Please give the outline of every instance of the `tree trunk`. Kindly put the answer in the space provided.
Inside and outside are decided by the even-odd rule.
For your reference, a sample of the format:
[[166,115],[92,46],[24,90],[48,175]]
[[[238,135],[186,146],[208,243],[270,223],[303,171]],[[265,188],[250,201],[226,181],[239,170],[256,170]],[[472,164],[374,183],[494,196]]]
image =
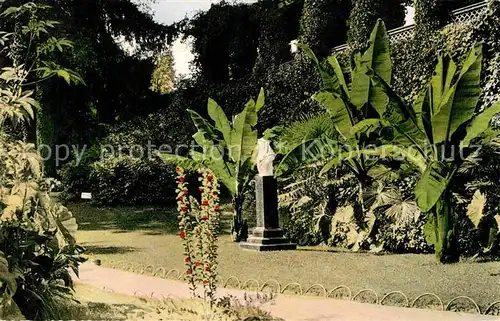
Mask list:
[[434,247],[436,258],[440,263],[450,263],[459,261],[459,257],[454,230],[452,199],[451,191],[446,191],[441,197],[434,207],[427,215],[428,220],[425,227],[424,226],[427,242],[434,245]]
[[237,195],[233,197],[233,203],[234,211],[232,229],[233,241],[237,242],[246,241],[248,234],[248,226],[246,220],[243,219],[243,205],[244,199],[243,195]]

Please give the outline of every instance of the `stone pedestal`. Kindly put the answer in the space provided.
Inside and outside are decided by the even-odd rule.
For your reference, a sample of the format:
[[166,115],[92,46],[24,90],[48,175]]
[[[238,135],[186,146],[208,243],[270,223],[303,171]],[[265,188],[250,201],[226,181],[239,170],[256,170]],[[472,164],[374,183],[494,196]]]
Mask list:
[[290,243],[279,226],[278,207],[278,192],[276,179],[272,176],[256,176],[255,180],[256,198],[256,204],[257,226],[253,231],[252,235],[248,237],[247,242],[240,243],[240,248],[247,250],[262,251],[291,250],[296,249],[296,244]]

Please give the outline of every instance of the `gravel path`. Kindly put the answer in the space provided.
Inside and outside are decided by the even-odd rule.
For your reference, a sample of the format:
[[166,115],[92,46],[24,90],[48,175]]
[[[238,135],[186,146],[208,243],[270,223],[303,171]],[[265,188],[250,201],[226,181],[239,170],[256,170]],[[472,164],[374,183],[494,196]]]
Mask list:
[[[359,303],[350,301],[298,296],[278,295],[273,303],[265,303],[262,308],[269,311],[273,316],[292,321],[331,321],[390,321],[394,320],[409,321],[480,321],[495,320],[500,321],[500,318],[496,317],[417,309],[412,309]],[[136,296],[146,296],[159,299],[166,298],[190,298],[188,284],[178,281],[156,278],[98,266],[90,263],[85,263],[80,268],[80,278],[75,281],[117,293]],[[244,291],[221,288],[217,290],[219,296],[231,295],[243,300]]]

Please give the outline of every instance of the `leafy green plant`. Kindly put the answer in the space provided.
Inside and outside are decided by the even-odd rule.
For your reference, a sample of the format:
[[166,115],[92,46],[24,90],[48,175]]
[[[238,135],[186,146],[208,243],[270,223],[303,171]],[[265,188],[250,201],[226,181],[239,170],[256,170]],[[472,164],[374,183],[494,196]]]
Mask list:
[[[38,104],[33,98],[33,91],[29,89],[29,80],[42,81],[54,76],[71,79],[71,72],[64,68],[56,66],[40,67],[40,63],[50,64],[41,60],[42,55],[56,50],[62,51],[69,43],[52,38],[43,43],[38,43],[35,39],[42,34],[49,34],[57,23],[38,19],[38,10],[45,10],[46,6],[33,3],[28,3],[18,7],[13,7],[6,10],[1,17],[23,20],[24,16],[28,16],[27,26],[16,21],[16,33],[5,35],[2,49],[13,66],[3,67],[0,74],[0,208],[0,249],[6,260],[1,260],[3,279],[7,286],[1,288],[0,294],[7,294],[19,308],[23,315],[29,319],[42,320],[56,318],[53,313],[56,297],[70,298],[72,289],[71,269],[78,275],[78,264],[84,261],[79,254],[83,251],[76,243],[75,236],[77,228],[76,221],[69,210],[49,197],[50,186],[43,176],[43,164],[41,158],[34,145],[16,139],[9,134],[7,128],[16,128],[21,124],[33,120]],[[33,40],[33,50],[37,53],[28,64],[23,62],[19,54],[18,39],[26,36]],[[72,79],[79,79],[76,73]]]
[[233,232],[236,242],[246,239],[248,232],[247,224],[243,217],[243,206],[244,196],[256,172],[254,156],[257,144],[257,132],[254,128],[257,123],[258,112],[264,105],[264,92],[262,89],[256,102],[252,98],[246,105],[242,112],[236,115],[230,123],[222,108],[210,98],[208,104],[208,114],[214,123],[212,124],[195,111],[188,110],[198,131],[193,137],[197,144],[202,147],[203,152],[190,150],[190,158],[169,154],[160,154],[163,160],[171,164],[177,164],[184,167],[194,169],[201,167],[209,168],[220,180],[232,194],[234,209]]

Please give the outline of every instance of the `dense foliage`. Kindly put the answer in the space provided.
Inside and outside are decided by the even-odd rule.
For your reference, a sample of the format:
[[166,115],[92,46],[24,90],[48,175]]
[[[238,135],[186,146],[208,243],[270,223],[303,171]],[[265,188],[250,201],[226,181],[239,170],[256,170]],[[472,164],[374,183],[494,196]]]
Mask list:
[[404,25],[406,10],[405,6],[411,1],[399,0],[352,0],[353,5],[348,22],[349,29],[348,36],[348,44],[353,48],[359,48],[363,47],[376,23],[377,19],[382,19],[390,30],[391,29]]
[[[457,260],[459,255],[457,222],[463,221],[464,213],[456,212],[457,206],[453,194],[464,185],[456,174],[470,157],[479,151],[477,143],[484,145],[494,142],[498,134],[494,129],[494,116],[500,112],[499,101],[487,108],[480,104],[483,47],[482,43],[476,43],[467,55],[459,54],[462,63],[458,65],[449,54],[440,54],[432,76],[413,103],[408,104],[395,93],[391,86],[392,65],[389,50],[389,41],[383,25],[379,21],[373,31],[366,51],[354,54],[350,68],[351,85],[346,81],[341,66],[333,54],[323,65],[306,45],[300,48],[315,61],[323,80],[323,89],[313,96],[328,112],[339,136],[334,138],[307,123],[301,125],[313,134],[288,151],[279,168],[283,173],[297,166],[323,165],[320,175],[341,164],[347,167],[359,182],[357,202],[332,216],[330,209],[319,214],[319,221],[325,217],[332,223],[333,244],[351,247],[356,250],[371,243],[370,249],[377,250],[387,241],[379,237],[380,244],[373,244],[378,219],[376,209],[384,208],[386,217],[410,217],[416,222],[423,220],[426,242],[433,246],[438,260],[444,263]],[[495,248],[498,218],[483,214],[485,195],[476,192],[467,212],[477,231],[475,238],[480,244],[482,253],[489,253]],[[372,171],[381,165],[384,172],[396,170],[396,175],[404,175],[405,179],[416,177],[417,181],[405,186],[413,188],[414,194],[404,195],[398,191],[400,178],[396,177],[394,187],[389,187],[394,178],[388,181]],[[408,169],[394,168],[393,158],[405,160]],[[360,205],[360,214],[356,213],[356,203]],[[417,171],[410,175],[408,168]],[[488,16],[495,7],[490,6]],[[480,240],[485,234],[490,236]],[[307,147],[313,141],[313,147]]]

